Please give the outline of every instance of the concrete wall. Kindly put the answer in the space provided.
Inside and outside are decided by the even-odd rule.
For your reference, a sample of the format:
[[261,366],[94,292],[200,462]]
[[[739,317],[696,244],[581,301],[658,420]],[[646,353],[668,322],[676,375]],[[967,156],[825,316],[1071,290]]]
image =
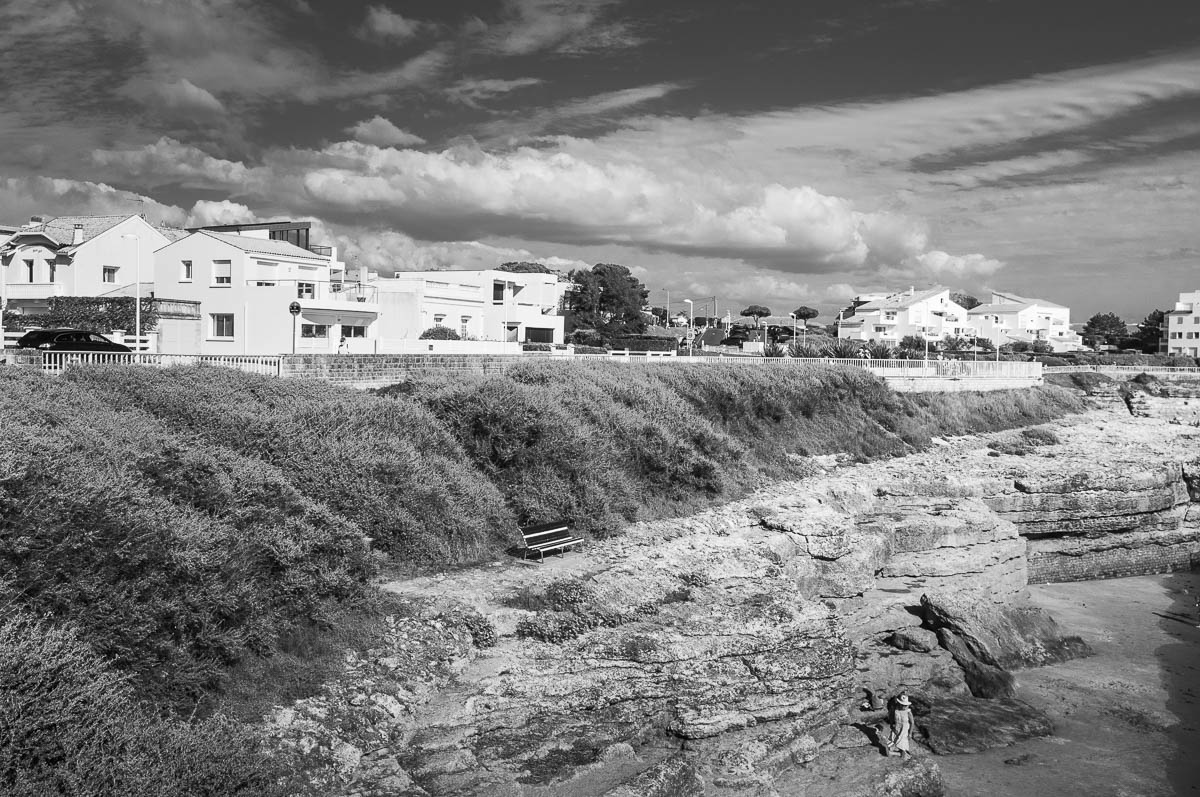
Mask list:
[[415,373],[429,370],[463,373],[500,373],[513,364],[531,359],[531,355],[501,355],[405,354],[349,355],[299,355],[282,357],[280,377],[298,379],[318,379],[339,385],[360,388],[379,387],[403,382]]
[[1200,564],[1200,544],[1193,541],[1173,544],[1149,544],[1135,548],[1120,547],[1101,551],[1091,551],[1077,555],[1054,551],[1039,552],[1032,543],[1027,558],[1029,583],[1050,583],[1100,579],[1171,572],[1189,569]]

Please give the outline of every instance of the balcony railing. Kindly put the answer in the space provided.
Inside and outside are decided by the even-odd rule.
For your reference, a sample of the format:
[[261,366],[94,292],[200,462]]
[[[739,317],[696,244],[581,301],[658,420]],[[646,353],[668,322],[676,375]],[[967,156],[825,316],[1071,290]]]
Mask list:
[[315,245],[310,245],[306,249],[314,254],[325,257],[332,257],[333,247],[329,246]]
[[63,295],[64,284],[59,282],[43,283],[10,283],[5,284],[4,293],[9,300],[18,300],[41,299]]

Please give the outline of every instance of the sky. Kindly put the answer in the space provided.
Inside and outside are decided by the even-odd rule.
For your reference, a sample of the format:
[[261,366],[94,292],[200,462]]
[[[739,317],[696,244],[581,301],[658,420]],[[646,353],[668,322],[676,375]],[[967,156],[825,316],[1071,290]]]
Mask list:
[[19,224],[36,215],[144,212],[151,221],[177,226],[310,218],[320,240],[338,245],[344,261],[384,272],[441,268],[490,268],[509,260],[538,260],[563,271],[603,262],[625,264],[651,291],[651,302],[735,311],[755,302],[781,315],[803,304],[819,308],[826,322],[856,294],[941,284],[985,298],[991,288],[1068,304],[1076,321],[1103,310],[1135,322],[1200,284],[1200,2],[1192,0],[590,0],[2,0],[0,12],[0,223]]

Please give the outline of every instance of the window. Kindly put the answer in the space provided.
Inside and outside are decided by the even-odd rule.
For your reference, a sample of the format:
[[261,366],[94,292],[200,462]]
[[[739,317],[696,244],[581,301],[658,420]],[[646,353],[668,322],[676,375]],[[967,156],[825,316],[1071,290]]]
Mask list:
[[47,265],[49,278],[48,281],[52,283],[56,282],[56,264],[50,261],[47,261]]
[[366,325],[347,325],[343,324],[341,327],[341,335],[346,338],[366,338]]
[[323,324],[301,324],[301,338],[328,338],[329,325]]
[[212,338],[234,338],[234,314],[210,314],[212,325]]
[[188,260],[183,260],[181,263],[181,267],[180,282],[190,282],[193,278],[193,270],[192,261]]
[[551,328],[533,328],[527,327],[525,330],[525,341],[532,343],[553,343],[553,336],[554,330]]
[[445,314],[434,314],[434,322],[435,326],[442,326],[446,316]]
[[278,284],[274,281],[256,281],[255,284],[258,287],[273,287]]
[[34,282],[34,260],[24,260],[27,272],[27,280],[30,284]]
[[471,317],[469,316],[462,316],[460,319],[460,337],[464,339],[468,338],[468,327]]
[[306,299],[311,299],[315,298],[315,283],[309,282],[297,282],[297,298]]
[[104,283],[116,283],[117,279],[118,267],[107,267],[103,267],[103,274],[102,278]]
[[493,303],[497,304],[505,302],[505,282],[494,282],[493,289]]
[[220,286],[230,286],[232,282],[231,260],[213,260],[213,284]]

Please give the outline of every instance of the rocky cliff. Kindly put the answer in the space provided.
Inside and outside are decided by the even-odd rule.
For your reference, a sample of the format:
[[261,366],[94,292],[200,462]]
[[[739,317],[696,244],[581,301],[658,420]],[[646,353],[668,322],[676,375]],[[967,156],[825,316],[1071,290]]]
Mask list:
[[388,584],[410,606],[383,648],[347,663],[346,675],[321,695],[277,712],[271,723],[277,737],[323,762],[330,791],[360,795],[652,795],[818,793],[828,778],[846,777],[858,794],[939,794],[936,762],[926,756],[899,767],[873,747],[887,713],[878,698],[907,689],[917,706],[918,739],[932,752],[966,752],[1052,732],[1048,719],[1014,698],[1014,671],[1087,653],[1085,646],[1023,600],[1027,582],[1188,565],[1200,549],[1194,500],[1200,488],[1195,429],[1103,411],[1057,427],[1053,433],[944,441],[929,452],[901,460],[845,467],[824,460],[825,475],[771,487],[745,500],[683,519],[633,525],[621,534],[541,565],[506,559],[489,567]]

